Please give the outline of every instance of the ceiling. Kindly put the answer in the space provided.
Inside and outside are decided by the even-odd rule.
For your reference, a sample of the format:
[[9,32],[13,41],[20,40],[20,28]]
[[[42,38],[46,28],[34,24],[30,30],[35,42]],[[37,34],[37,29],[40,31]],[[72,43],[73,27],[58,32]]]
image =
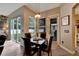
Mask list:
[[41,12],[55,8],[60,6],[62,4],[60,3],[34,3],[36,4],[33,3],[31,4],[26,4],[29,8],[33,10],[33,11],[38,13]]
[[62,4],[60,3],[0,3],[0,15],[6,15],[7,16],[8,15],[17,9],[24,5],[25,5],[32,10],[37,13],[38,13],[48,10],[58,7]]

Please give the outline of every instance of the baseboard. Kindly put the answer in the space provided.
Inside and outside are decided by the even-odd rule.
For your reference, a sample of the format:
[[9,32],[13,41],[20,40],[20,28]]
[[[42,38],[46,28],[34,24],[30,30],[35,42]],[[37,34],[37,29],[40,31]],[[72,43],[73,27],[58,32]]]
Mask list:
[[59,46],[71,54],[75,54],[75,51],[72,51],[61,45],[59,45]]

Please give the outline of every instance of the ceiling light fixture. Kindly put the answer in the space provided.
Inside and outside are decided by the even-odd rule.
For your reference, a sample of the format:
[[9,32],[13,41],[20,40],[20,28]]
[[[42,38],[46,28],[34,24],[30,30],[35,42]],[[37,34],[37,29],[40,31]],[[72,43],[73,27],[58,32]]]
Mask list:
[[39,13],[35,15],[35,18],[38,19],[41,17]]

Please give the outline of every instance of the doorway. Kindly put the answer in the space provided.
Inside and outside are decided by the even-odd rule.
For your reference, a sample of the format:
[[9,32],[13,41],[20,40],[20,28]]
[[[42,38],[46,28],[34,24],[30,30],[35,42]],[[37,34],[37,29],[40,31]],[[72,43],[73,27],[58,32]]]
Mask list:
[[51,36],[55,37],[54,38],[53,41],[57,41],[57,18],[51,18],[50,21],[50,30]]
[[76,38],[75,43],[75,48],[79,48],[79,25],[76,25],[75,28],[75,40]]
[[74,38],[73,36],[74,40],[73,39],[74,44],[73,42],[74,51],[79,52],[79,10],[78,12],[79,8],[79,4],[78,3],[74,5],[72,9],[72,14],[73,18],[72,16],[73,20],[73,26],[74,30],[73,28]]

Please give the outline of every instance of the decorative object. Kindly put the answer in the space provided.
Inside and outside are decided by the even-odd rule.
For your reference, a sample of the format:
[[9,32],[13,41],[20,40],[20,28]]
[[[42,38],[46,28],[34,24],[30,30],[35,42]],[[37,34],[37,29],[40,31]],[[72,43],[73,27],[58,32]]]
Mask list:
[[7,22],[7,16],[1,15],[0,16],[0,29],[3,29],[5,23],[6,25]]
[[63,17],[62,18],[62,25],[69,25],[70,23],[70,16],[68,15]]
[[64,30],[65,33],[69,33],[69,30]]

